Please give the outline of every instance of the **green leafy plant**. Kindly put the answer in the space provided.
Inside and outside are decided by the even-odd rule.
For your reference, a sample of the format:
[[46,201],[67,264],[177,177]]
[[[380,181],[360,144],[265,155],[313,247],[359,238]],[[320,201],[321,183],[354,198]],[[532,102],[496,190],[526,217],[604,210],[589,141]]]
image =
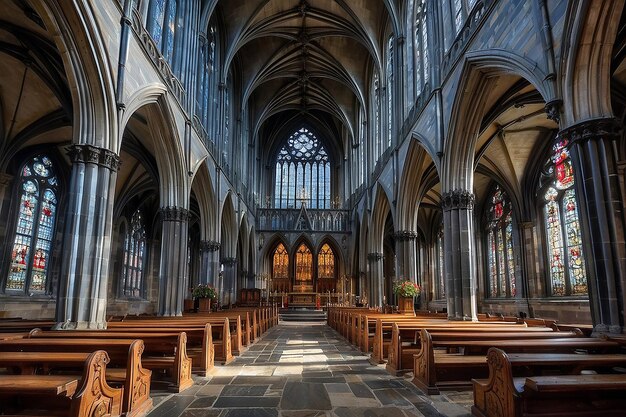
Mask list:
[[211,286],[204,284],[200,284],[194,288],[192,292],[192,296],[195,298],[207,298],[214,299],[218,296],[217,295],[215,288]]
[[409,280],[404,281],[399,281],[394,283],[393,290],[394,294],[401,297],[414,297],[420,294],[421,290],[419,285]]

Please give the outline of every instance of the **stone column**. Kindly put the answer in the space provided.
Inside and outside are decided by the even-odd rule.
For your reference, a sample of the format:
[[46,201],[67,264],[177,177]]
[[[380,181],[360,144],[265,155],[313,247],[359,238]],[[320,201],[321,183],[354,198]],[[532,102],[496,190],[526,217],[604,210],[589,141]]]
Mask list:
[[383,305],[382,296],[383,298],[383,253],[368,253],[367,258],[369,263],[368,286],[368,302],[371,307],[379,307]]
[[[530,221],[522,221],[518,223],[520,242],[521,263],[520,268],[521,273],[518,277],[517,288],[518,293],[527,300],[541,297],[544,294],[543,283],[538,279],[536,267],[537,255],[537,248],[535,242],[534,223]],[[533,306],[527,302],[528,313],[529,317],[534,317]]]
[[411,280],[416,283],[420,284],[418,280],[417,273],[416,245],[417,233],[409,230],[395,232],[394,237],[396,244],[396,275],[398,280]]
[[109,150],[86,145],[71,145],[68,149],[68,154],[72,162],[72,169],[66,217],[65,239],[60,278],[56,312],[57,329],[101,329],[106,327],[107,292],[111,251],[112,217],[116,178],[119,165],[119,157]]
[[162,225],[161,252],[159,279],[159,316],[182,316],[183,304],[187,286],[188,272],[188,236],[189,210],[179,207],[165,207],[160,210]]
[[219,258],[218,260],[220,243],[215,241],[201,241],[200,244],[201,262],[200,283],[207,284],[217,288],[218,283],[219,267]]
[[229,257],[222,259],[223,266],[224,264],[223,279],[222,297],[225,301],[225,304],[229,305],[235,303],[237,295],[236,292],[236,281],[237,283],[236,271],[237,259],[233,257]]
[[444,267],[446,279],[446,289],[448,318],[454,320],[476,320],[477,307],[476,292],[476,252],[474,236],[473,218],[474,194],[467,190],[456,190],[442,194],[442,203],[444,222]]
[[590,304],[595,333],[621,333],[626,321],[624,309],[626,294],[624,222],[620,192],[619,169],[618,162],[619,158],[620,124],[616,119],[595,119],[572,126],[559,132],[558,138],[570,141],[577,194],[585,239],[584,257],[587,268]]
[[9,223],[6,221],[7,213],[3,213],[3,208],[8,210],[10,206],[11,197],[11,186],[13,182],[14,177],[11,175],[3,173],[0,173],[0,216],[6,220],[0,223],[0,238],[4,238],[6,240],[8,236],[6,229]]

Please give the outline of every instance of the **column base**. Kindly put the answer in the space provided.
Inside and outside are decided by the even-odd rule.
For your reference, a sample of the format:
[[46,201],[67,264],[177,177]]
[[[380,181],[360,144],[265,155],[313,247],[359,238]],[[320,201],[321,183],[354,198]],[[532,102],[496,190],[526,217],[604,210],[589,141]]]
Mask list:
[[60,322],[53,326],[51,330],[103,330],[107,328],[106,322],[102,323],[95,322],[79,321],[75,322],[69,321],[64,322]]

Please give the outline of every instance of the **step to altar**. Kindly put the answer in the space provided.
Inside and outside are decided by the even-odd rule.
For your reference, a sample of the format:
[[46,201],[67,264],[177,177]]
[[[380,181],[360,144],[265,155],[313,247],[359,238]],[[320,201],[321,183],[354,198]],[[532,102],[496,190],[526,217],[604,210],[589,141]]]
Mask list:
[[291,306],[288,308],[281,308],[279,312],[279,318],[281,321],[300,322],[327,322],[327,315],[326,311],[320,310],[310,307]]

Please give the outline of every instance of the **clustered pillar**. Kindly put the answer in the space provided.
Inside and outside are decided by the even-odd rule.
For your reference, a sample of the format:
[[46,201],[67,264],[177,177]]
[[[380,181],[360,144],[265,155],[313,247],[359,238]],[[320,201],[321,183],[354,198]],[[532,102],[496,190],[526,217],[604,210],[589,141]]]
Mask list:
[[119,161],[119,157],[112,151],[88,145],[73,145],[68,148],[68,154],[72,162],[72,168],[66,224],[66,238],[61,267],[61,274],[56,313],[57,329],[101,329],[106,327],[107,286],[108,282],[111,246],[113,199]]
[[383,296],[383,254],[381,253],[369,253],[367,257],[369,263],[368,286],[368,300],[369,306],[375,307],[379,307],[383,305],[382,295]]
[[626,282],[624,268],[625,252],[625,244],[618,161],[619,157],[620,125],[616,119],[597,119],[578,124],[561,131],[558,138],[570,141],[576,186],[581,215],[587,240],[585,260],[590,274],[588,278],[590,303],[595,333],[622,333],[626,319],[624,311]]
[[448,318],[452,320],[476,320],[477,305],[476,294],[476,251],[474,245],[473,218],[474,194],[467,190],[456,190],[442,194],[442,205],[444,221],[444,247],[446,287]]
[[162,225],[162,233],[159,281],[160,285],[159,298],[159,316],[181,316],[183,311],[183,303],[187,289],[188,269],[188,236],[189,210],[179,207],[165,207],[160,210]]
[[210,285],[217,288],[219,279],[219,255],[220,243],[215,241],[206,241],[204,240],[200,242],[201,264],[200,283]]

